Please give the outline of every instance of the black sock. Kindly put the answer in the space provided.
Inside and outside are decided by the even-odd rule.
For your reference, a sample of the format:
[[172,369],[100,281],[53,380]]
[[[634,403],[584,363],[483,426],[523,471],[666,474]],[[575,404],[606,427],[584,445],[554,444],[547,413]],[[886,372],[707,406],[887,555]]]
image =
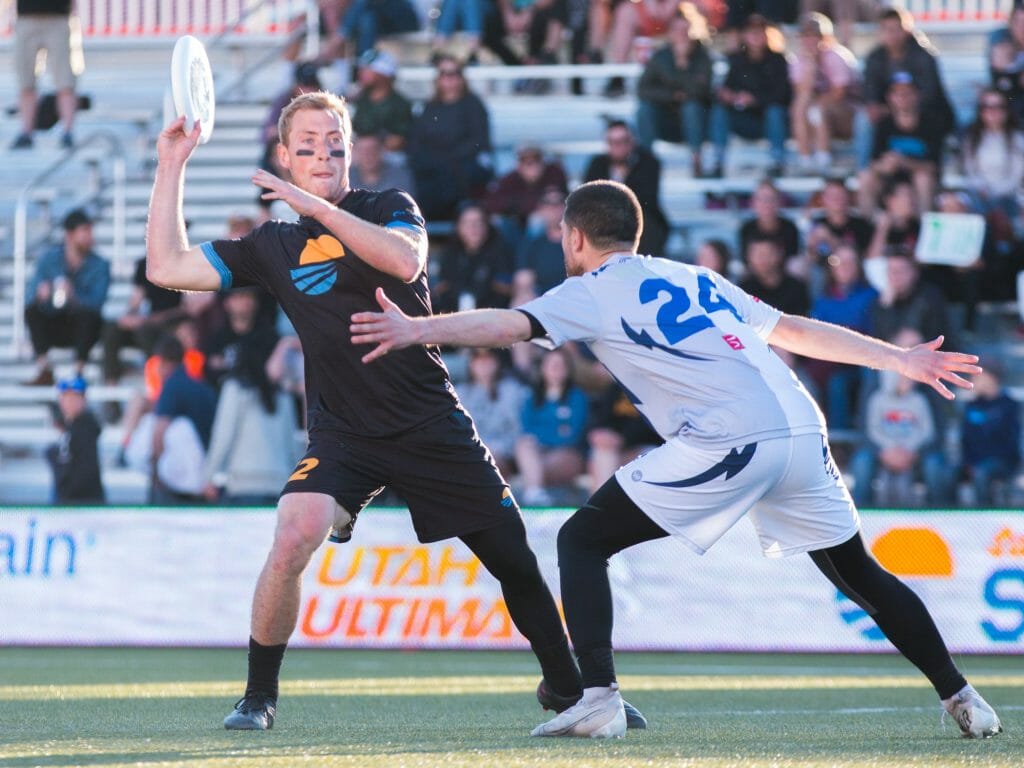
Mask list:
[[581,675],[569,650],[568,640],[564,636],[556,643],[546,647],[532,647],[540,665],[544,679],[553,691],[562,696],[571,696],[580,694],[582,690]]
[[941,699],[947,699],[952,697],[967,685],[967,681],[957,668],[954,662],[950,659],[943,667],[936,671],[923,671],[932,684]]
[[607,687],[616,680],[612,647],[594,649],[579,656],[579,664],[585,687]]
[[278,681],[280,669],[287,644],[268,646],[261,645],[250,636],[249,643],[248,666],[248,677],[246,689],[246,696],[255,693],[260,693],[268,696],[276,700],[278,696]]

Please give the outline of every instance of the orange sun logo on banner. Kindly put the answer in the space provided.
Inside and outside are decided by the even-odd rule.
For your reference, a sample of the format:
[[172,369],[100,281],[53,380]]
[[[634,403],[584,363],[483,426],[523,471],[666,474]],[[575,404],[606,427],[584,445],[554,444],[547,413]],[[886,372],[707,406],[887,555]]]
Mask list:
[[871,548],[873,553],[882,565],[897,576],[918,577],[953,577],[953,559],[947,542],[933,530],[926,528],[895,528],[879,536],[874,542]]

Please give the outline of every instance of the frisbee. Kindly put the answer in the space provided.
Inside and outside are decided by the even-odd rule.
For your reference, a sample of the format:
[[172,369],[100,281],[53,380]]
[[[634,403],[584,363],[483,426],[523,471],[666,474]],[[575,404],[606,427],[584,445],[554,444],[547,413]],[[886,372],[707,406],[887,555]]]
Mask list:
[[197,38],[186,34],[178,39],[173,50],[171,65],[171,82],[174,107],[177,115],[185,117],[185,132],[191,132],[196,121],[201,123],[200,143],[206,143],[211,136],[214,124],[215,101],[212,72],[205,48]]

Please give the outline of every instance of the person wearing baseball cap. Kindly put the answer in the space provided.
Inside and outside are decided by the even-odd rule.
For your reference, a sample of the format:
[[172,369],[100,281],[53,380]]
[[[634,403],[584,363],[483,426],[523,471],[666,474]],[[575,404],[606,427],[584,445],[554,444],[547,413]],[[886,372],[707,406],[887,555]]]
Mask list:
[[86,399],[87,382],[79,373],[59,380],[57,384],[57,425],[61,432],[60,440],[48,447],[45,454],[53,474],[53,503],[58,504],[103,504],[105,499],[98,454],[98,441],[101,429],[98,419],[88,407]]
[[351,101],[354,113],[352,118],[353,130],[358,137],[372,134],[382,136],[385,149],[392,152],[404,151],[412,120],[412,103],[395,89],[397,62],[389,52],[371,48],[359,58],[357,74],[358,91]]

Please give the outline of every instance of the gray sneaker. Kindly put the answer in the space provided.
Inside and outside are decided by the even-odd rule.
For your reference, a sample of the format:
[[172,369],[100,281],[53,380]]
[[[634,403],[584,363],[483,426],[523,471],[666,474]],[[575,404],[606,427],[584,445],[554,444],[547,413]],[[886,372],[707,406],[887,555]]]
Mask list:
[[233,712],[226,717],[223,722],[225,729],[232,730],[268,730],[273,727],[276,711],[276,700],[264,694],[258,693],[246,694],[246,695],[236,703]]
[[999,718],[994,711],[973,687],[968,685],[950,699],[943,700],[944,711],[949,714],[957,724],[965,738],[989,738],[1001,732],[1002,728]]
[[626,734],[627,726],[625,713],[617,682],[606,688],[587,688],[579,702],[559,714],[551,720],[538,726],[531,732],[531,736],[551,737],[560,736],[571,736],[595,738],[620,738]]

